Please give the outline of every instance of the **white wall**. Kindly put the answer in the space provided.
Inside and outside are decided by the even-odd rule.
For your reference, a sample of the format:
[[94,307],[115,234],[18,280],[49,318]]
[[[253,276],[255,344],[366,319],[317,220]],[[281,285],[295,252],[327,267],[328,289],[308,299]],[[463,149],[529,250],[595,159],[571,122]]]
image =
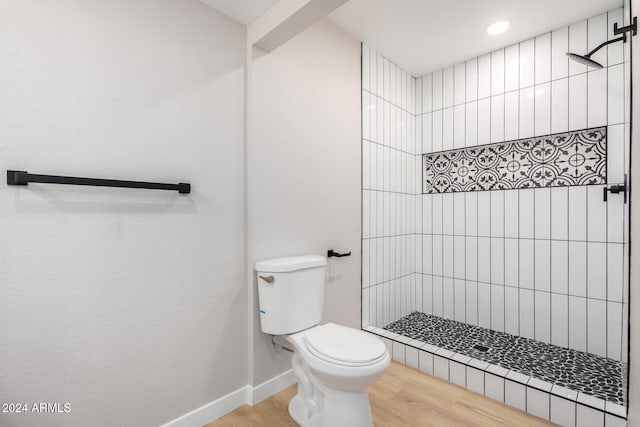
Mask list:
[[268,337],[261,332],[258,315],[257,289],[252,266],[260,259],[311,253],[325,255],[327,250],[352,251],[352,257],[329,260],[325,301],[324,320],[360,328],[360,237],[361,233],[360,166],[360,44],[336,25],[325,20],[311,27],[269,54],[255,51],[250,70],[250,106],[248,148],[248,269],[253,290],[253,374],[251,380],[258,384],[290,368],[289,354],[273,351]]
[[247,384],[247,288],[242,260],[243,216],[243,69],[245,50],[245,28],[195,0],[82,1],[6,0],[0,3],[0,168],[33,172],[172,182],[187,181],[194,186],[190,196],[141,190],[84,188],[32,184],[27,188],[0,186],[0,402],[70,402],[72,413],[55,415],[0,415],[3,426],[47,425],[52,426],[152,426],[169,420]]

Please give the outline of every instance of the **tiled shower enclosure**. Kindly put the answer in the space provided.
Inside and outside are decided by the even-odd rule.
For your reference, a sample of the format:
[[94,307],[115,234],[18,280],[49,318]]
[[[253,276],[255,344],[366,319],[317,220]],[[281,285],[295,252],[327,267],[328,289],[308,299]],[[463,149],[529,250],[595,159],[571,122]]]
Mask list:
[[[606,186],[625,182],[629,161],[629,45],[614,43],[592,56],[605,67],[596,70],[568,60],[566,52],[584,53],[613,36],[613,23],[627,21],[622,8],[571,25],[422,76],[412,76],[364,44],[362,53],[363,207],[363,328],[386,337],[396,359],[443,378],[446,360],[446,379],[467,385],[485,394],[564,425],[573,425],[583,416],[599,425],[624,425],[624,403],[627,354],[628,292],[628,207],[622,194],[603,194]],[[587,373],[573,382],[566,380],[554,366],[566,366],[567,360],[575,361],[571,371]],[[440,339],[453,331],[466,348]],[[502,393],[488,392],[500,378]],[[550,367],[546,370],[531,369],[531,363]]]

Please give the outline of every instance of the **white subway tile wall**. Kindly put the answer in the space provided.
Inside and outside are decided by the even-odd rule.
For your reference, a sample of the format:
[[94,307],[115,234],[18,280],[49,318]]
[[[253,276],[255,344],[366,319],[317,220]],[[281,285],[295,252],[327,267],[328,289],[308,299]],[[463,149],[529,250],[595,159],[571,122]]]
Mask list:
[[603,203],[603,185],[422,195],[422,154],[607,125],[607,169],[609,185],[622,182],[629,163],[628,54],[628,44],[610,44],[593,57],[605,66],[599,71],[568,60],[566,51],[582,53],[613,37],[611,26],[623,20],[623,9],[618,9],[417,78],[415,78],[364,44],[362,53],[363,179],[363,324],[381,327],[415,310],[626,361],[627,282],[628,222],[627,206],[619,195],[610,195],[608,203]]
[[[416,136],[416,105],[432,94],[422,94],[422,85],[417,85],[414,77],[363,44],[362,53],[362,95],[363,215],[363,325],[383,326],[413,311],[423,309],[422,278],[416,271],[416,243],[422,232],[422,206],[419,206],[420,160],[418,155],[422,153],[425,142]],[[443,83],[443,72],[438,83],[453,87],[453,69],[450,69]],[[442,104],[442,89],[438,98]],[[452,103],[452,98],[446,101]],[[453,115],[450,120],[453,125]]]

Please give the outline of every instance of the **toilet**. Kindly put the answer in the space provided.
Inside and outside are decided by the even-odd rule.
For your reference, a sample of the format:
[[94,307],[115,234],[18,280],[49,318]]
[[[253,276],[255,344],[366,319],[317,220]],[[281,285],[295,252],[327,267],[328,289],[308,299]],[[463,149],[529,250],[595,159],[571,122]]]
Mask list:
[[331,323],[320,324],[323,309],[326,262],[325,257],[314,255],[305,255],[256,262],[255,269],[257,274],[261,328],[264,333],[279,336],[285,340],[294,351],[292,361],[293,370],[298,380],[298,394],[289,402],[289,412],[294,421],[303,427],[369,427],[373,425],[367,389],[390,365],[390,357],[386,347],[381,340],[366,332]]

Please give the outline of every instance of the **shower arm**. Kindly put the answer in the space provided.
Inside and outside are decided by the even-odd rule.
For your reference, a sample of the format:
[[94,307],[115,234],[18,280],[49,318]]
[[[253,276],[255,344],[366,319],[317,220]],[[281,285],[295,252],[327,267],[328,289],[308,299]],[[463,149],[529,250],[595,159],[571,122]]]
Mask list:
[[620,41],[623,41],[623,43],[626,43],[626,33],[631,32],[634,37],[637,33],[637,17],[633,17],[632,22],[629,26],[618,27],[618,22],[614,23],[613,32],[614,35],[622,34],[621,37],[603,42],[598,46],[587,54],[585,57],[589,58],[596,52],[606,45]]
[[624,34],[620,37],[610,40],[606,41],[602,43],[591,51],[584,57],[589,58],[599,50],[603,47],[609,44],[616,43],[614,42],[622,41],[626,44],[626,34],[622,33]]

